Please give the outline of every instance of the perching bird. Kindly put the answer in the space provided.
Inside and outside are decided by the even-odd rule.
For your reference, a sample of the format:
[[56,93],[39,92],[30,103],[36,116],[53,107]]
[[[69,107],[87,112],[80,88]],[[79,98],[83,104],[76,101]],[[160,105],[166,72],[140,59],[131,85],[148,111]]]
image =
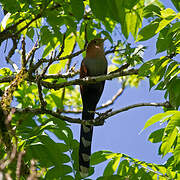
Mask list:
[[[103,44],[105,39],[93,39],[88,45],[86,53],[86,57],[82,60],[80,71],[80,78],[83,78],[89,76],[94,76],[103,75],[107,74],[107,61],[105,56]],[[91,112],[95,112],[96,106],[100,98],[104,88],[105,81],[102,81],[95,84],[84,85],[80,85],[80,90],[83,104],[82,119],[85,120],[90,120],[94,119],[94,115],[96,114]],[[91,145],[93,130],[93,126],[87,125],[89,126],[81,125],[80,141],[79,154],[79,168],[81,176],[84,177],[88,176],[89,167],[90,165]]]

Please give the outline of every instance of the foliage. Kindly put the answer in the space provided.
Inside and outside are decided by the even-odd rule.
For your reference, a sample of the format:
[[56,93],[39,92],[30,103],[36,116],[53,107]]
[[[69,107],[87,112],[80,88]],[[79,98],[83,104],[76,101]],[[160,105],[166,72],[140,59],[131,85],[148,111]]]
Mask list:
[[[150,89],[154,88],[165,92],[164,99],[168,101],[158,106],[163,106],[163,113],[154,115],[146,123],[144,129],[157,122],[165,126],[151,133],[148,140],[153,143],[160,143],[159,154],[163,156],[171,152],[171,156],[165,164],[160,165],[144,162],[121,153],[113,153],[109,151],[103,151],[95,152],[91,157],[91,165],[94,166],[107,160],[109,161],[105,167],[102,175],[98,180],[113,179],[180,179],[180,114],[178,110],[180,105],[180,72],[178,56],[180,52],[180,5],[179,0],[171,0],[177,11],[165,7],[159,0],[83,0],[34,0],[30,1],[24,0],[0,0],[3,17],[0,26],[0,45],[5,48],[6,61],[12,68],[3,67],[0,71],[0,94],[1,98],[0,113],[0,177],[11,177],[15,179],[61,179],[66,180],[81,179],[78,169],[78,142],[73,136],[69,122],[82,124],[80,119],[67,116],[68,113],[81,113],[82,105],[78,85],[83,82],[78,81],[68,84],[79,72],[71,60],[81,54],[84,56],[87,42],[98,37],[106,37],[109,41],[110,49],[105,51],[111,60],[109,70],[116,78],[119,71],[119,81],[122,85],[122,90],[128,86],[138,87],[139,82],[145,78],[149,79]],[[164,52],[164,56],[144,62],[142,54],[146,48],[142,46],[132,47],[127,40],[132,36],[135,42],[147,41],[153,37],[157,37],[156,44],[156,54]],[[118,28],[122,33],[118,39],[114,40],[113,34]],[[89,175],[90,176],[97,170],[92,166]],[[9,38],[11,42],[5,45]],[[141,68],[133,70],[135,66]],[[29,44],[35,44],[31,48]],[[115,99],[121,94],[119,92]]]

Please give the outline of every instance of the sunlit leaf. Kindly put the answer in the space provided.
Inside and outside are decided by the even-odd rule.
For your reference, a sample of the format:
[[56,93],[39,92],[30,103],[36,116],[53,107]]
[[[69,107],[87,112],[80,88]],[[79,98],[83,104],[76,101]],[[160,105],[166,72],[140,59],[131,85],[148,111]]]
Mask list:
[[180,79],[176,78],[175,78],[170,82],[172,83],[169,83],[168,91],[169,93],[169,100],[170,102],[174,107],[178,109],[178,108],[180,105],[180,90],[179,92],[180,86]]
[[[177,144],[173,153],[174,155],[174,160],[175,164],[176,164],[180,163],[180,133],[179,131],[177,142]],[[179,120],[180,122],[180,119]],[[180,129],[180,126],[179,127]]]
[[157,143],[162,141],[163,134],[164,132],[164,128],[160,128],[162,129],[159,129],[151,133],[148,139],[149,141],[153,143]]
[[116,154],[111,152],[112,151],[100,151],[93,153],[91,156],[91,162],[90,160],[91,164],[91,165],[95,165],[103,162],[115,156],[116,156]]
[[157,19],[155,20],[143,28],[142,28],[138,34],[137,41],[144,41],[149,39],[153,37],[156,33],[157,29],[159,25],[160,19]]
[[179,111],[175,111],[175,114],[171,117],[169,122],[166,128],[165,127],[164,135],[162,139],[161,152],[163,155],[163,156],[167,154],[170,150],[176,138],[178,133],[178,129],[175,127],[180,127],[180,113]]
[[108,164],[105,169],[103,175],[106,176],[113,175],[113,174],[116,170],[118,166],[122,155],[120,153],[120,156],[117,156],[112,159]]
[[155,123],[161,121],[159,122],[164,122],[168,120],[170,120],[168,119],[172,117],[170,116],[172,116],[177,112],[175,111],[168,111],[164,113],[160,113],[153,116],[149,119],[148,120],[145,124],[144,128],[142,129],[145,129]]
[[127,160],[123,160],[123,162],[122,160],[118,168],[117,173],[118,175],[122,176],[126,176],[129,170],[129,162]]

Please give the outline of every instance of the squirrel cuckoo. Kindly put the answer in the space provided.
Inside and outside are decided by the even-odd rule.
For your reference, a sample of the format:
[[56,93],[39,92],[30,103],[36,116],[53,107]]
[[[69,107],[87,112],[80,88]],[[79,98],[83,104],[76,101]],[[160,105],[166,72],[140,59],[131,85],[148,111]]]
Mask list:
[[[105,56],[103,44],[105,39],[93,39],[88,45],[86,53],[86,57],[82,60],[80,71],[80,78],[83,78],[89,76],[95,76],[107,74],[107,61]],[[82,119],[85,120],[90,120],[94,119],[95,112],[96,106],[100,98],[104,88],[105,81],[102,81],[95,84],[81,85],[80,86],[80,90],[83,104]],[[90,165],[91,145],[93,130],[93,126],[87,125],[81,125],[80,141],[79,154],[79,168],[81,176],[84,177],[88,176],[89,167]]]

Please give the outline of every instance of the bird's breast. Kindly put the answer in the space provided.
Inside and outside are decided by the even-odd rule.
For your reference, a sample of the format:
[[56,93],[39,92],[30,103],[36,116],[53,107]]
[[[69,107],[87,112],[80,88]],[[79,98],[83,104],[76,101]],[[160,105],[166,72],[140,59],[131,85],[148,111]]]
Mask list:
[[97,59],[91,58],[86,58],[84,59],[84,63],[86,67],[88,72],[88,76],[94,76],[106,74],[107,68],[107,61],[106,59],[102,57],[103,58],[95,58]]

